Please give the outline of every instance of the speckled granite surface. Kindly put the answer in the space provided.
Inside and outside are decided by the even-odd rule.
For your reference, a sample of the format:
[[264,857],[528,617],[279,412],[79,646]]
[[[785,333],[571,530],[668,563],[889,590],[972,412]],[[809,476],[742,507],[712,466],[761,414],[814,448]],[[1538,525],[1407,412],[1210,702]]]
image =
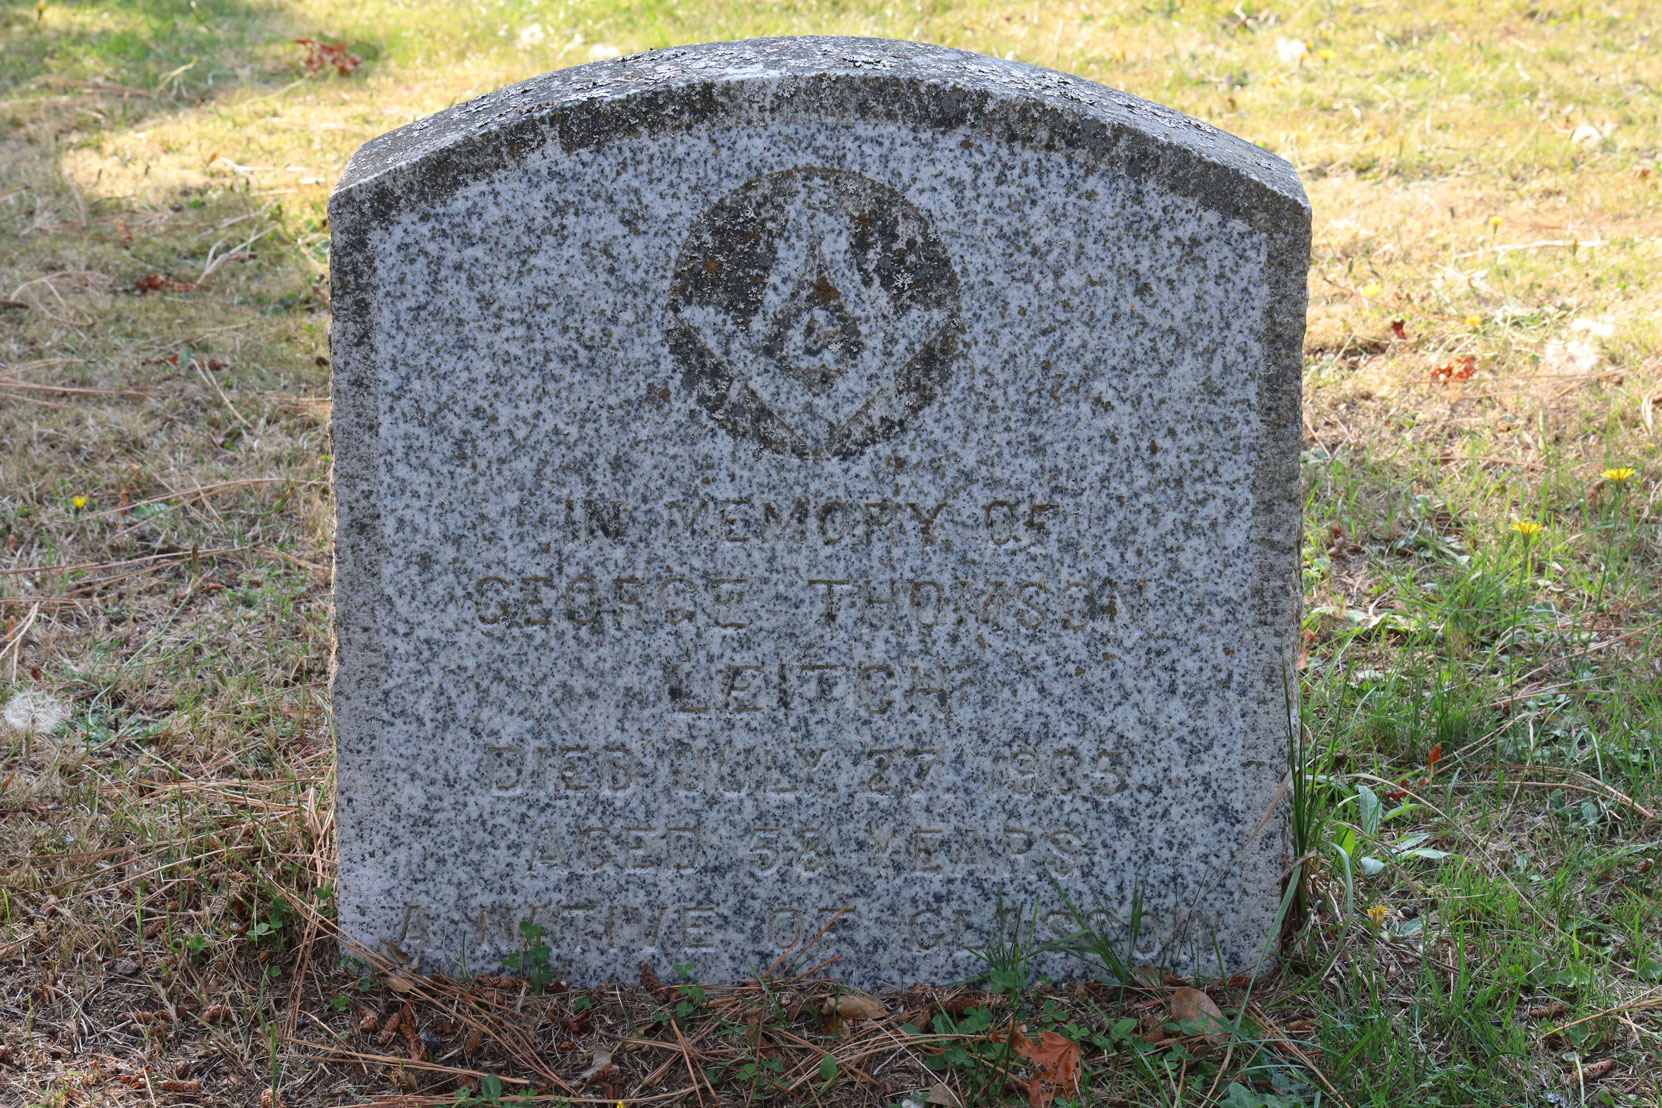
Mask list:
[[442,968],[494,969],[519,946],[521,920],[542,924],[559,973],[585,983],[688,963],[703,981],[747,974],[846,909],[815,950],[859,984],[964,978],[996,928],[994,902],[1039,914],[1043,932],[1067,931],[1062,892],[1114,932],[1140,883],[1148,905],[1138,957],[1212,972],[1255,964],[1276,911],[1284,853],[1285,685],[1297,610],[1299,385],[1310,211],[1290,166],[1213,128],[1090,82],[1019,64],[910,43],[807,37],[674,49],[582,66],[507,89],[366,143],[332,197],[337,531],[335,723],[339,746],[340,922],[352,939]]

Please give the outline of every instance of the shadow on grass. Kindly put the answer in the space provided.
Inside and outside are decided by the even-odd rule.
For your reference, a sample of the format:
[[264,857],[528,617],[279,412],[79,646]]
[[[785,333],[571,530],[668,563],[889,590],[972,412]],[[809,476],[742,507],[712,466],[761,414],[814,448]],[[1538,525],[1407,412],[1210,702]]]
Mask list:
[[[38,92],[83,90],[123,96],[123,109],[119,120],[81,112],[74,125],[81,132],[131,125],[138,119],[194,107],[238,89],[276,87],[304,76],[305,49],[293,40],[318,36],[318,28],[300,22],[282,5],[236,0],[126,0],[122,2],[48,2],[41,6],[22,0],[9,0],[0,6],[0,98],[16,101]],[[353,40],[350,49],[367,63],[377,61],[383,52],[378,44]]]

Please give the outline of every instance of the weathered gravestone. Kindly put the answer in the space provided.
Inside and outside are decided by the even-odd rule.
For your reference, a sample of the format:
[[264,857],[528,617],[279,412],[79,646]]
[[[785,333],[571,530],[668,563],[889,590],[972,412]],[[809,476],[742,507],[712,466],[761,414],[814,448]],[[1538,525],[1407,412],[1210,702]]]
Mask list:
[[350,941],[446,969],[499,967],[536,922],[561,974],[591,982],[687,963],[706,981],[759,970],[843,911],[812,951],[857,982],[961,978],[996,930],[995,904],[1039,913],[1043,938],[1071,931],[1061,898],[1122,939],[1137,888],[1146,907],[1135,959],[1232,972],[1258,962],[1278,906],[1284,850],[1288,680],[1297,613],[1299,388],[1310,212],[1290,166],[1211,127],[1085,80],[967,53],[901,42],[806,37],[672,49],[564,70],[419,121],[359,149],[332,200],[337,531],[335,722],[339,745],[340,921]]

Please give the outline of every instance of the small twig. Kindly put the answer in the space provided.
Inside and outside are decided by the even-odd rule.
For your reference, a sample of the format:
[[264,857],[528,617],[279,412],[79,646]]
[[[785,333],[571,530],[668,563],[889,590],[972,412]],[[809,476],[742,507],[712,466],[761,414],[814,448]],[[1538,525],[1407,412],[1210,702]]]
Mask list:
[[[1635,1002],[1631,1002],[1609,1008],[1556,1027],[1538,1036],[1538,1040],[1547,1038],[1555,1034],[1560,1034],[1566,1029],[1610,1015],[1662,1006],[1662,997],[1648,997]],[[1661,986],[1657,986],[1649,991],[1654,994]]]
[[[1510,682],[1513,688],[1525,685],[1531,679],[1569,660],[1615,646],[1662,625],[1662,619],[1641,627],[1621,633],[1610,639],[1592,643],[1548,661]],[[1526,691],[1492,702],[1488,707],[1492,709],[1501,707],[1539,694],[1538,691]]]
[[1276,1039],[1279,1044],[1284,1046],[1297,1056],[1310,1072],[1314,1074],[1328,1090],[1341,1104],[1349,1108],[1349,1103],[1315,1064],[1291,1039],[1259,1005],[1253,1003],[1248,1007],[1251,1013]]
[[112,95],[135,96],[152,100],[156,96],[152,91],[101,80],[88,80],[62,76],[52,75],[42,79],[46,87],[76,87],[91,92]]
[[[334,1047],[296,1038],[290,1040],[294,1045],[318,1051],[331,1052],[335,1057],[440,1073],[460,1077],[482,1078],[490,1075],[481,1071],[387,1055],[360,1052],[341,1047]],[[534,1083],[530,1080],[498,1075],[503,1084],[530,1086]],[[318,1055],[296,1055],[292,1057],[318,1060]]]
[[260,239],[272,233],[279,228],[274,225],[252,235],[238,246],[216,258],[214,254],[214,248],[211,246],[205,268],[195,282],[199,286],[226,261],[240,254],[245,251]]
[[45,400],[37,397],[0,392],[0,396],[5,399],[23,403],[28,403],[66,411],[75,411],[74,406]]
[[205,550],[177,551],[112,561],[57,564],[0,569],[0,575],[47,574],[84,570],[111,569],[170,559],[181,560],[196,558],[207,558],[231,554],[245,553],[258,548],[252,547],[236,547]]
[[[1653,812],[1603,782],[1581,775],[1601,787],[1595,788],[1559,781],[1507,780],[1504,784],[1515,787],[1537,787],[1578,791],[1617,802],[1630,808],[1647,821],[1657,818]],[[1498,780],[1481,780],[1473,778],[1463,781],[1450,783],[1462,786],[1484,788],[1502,783]],[[1555,767],[1541,766],[1502,765],[1494,768],[1530,772],[1541,770],[1553,771]]]
[[0,662],[8,652],[12,654],[11,684],[15,685],[17,681],[17,669],[21,653],[21,644],[24,636],[38,617],[41,605],[37,600],[22,624],[11,636],[0,653]]
[[204,499],[210,494],[237,488],[276,483],[289,483],[299,486],[319,484],[321,482],[306,480],[302,481],[289,478],[250,478],[198,486],[195,492],[182,494],[172,493],[132,502],[125,506],[83,515],[81,519],[96,519],[118,514],[126,514],[139,507],[179,500],[181,504],[169,506],[181,506],[194,500]]
[[1551,468],[1544,464],[1525,460],[1490,456],[1457,456],[1449,455],[1439,459],[1440,465],[1457,465],[1462,463],[1503,465],[1532,470],[1543,471]]
[[330,567],[307,561],[273,547],[263,546],[258,549],[263,553],[283,559],[298,567],[327,576],[331,573]]
[[1565,247],[1578,249],[1599,247],[1607,244],[1603,240],[1597,239],[1584,241],[1570,239],[1566,240],[1542,240],[1525,244],[1510,244],[1487,246],[1478,250],[1455,255],[1457,260],[1480,257],[1492,250],[1496,253],[1497,258],[1509,252],[1519,252],[1539,249]]
[[19,378],[9,377],[0,377],[0,388],[31,390],[62,394],[101,395],[140,398],[153,398],[163,395],[154,391],[113,388],[75,387],[26,381]]
[[[695,1066],[693,1061],[691,1048],[677,1021],[672,1019],[670,1025],[677,1038],[683,1059],[692,1082],[694,1090],[701,1108],[704,1104],[703,1092],[699,1084],[701,1075]],[[712,1087],[710,1091],[712,1097],[720,1104]],[[706,1076],[703,1080],[705,1086],[710,1085]]]
[[192,358],[190,365],[204,381],[208,383],[234,417],[246,428],[252,429],[252,424],[244,417],[237,410],[208,370],[198,361]]

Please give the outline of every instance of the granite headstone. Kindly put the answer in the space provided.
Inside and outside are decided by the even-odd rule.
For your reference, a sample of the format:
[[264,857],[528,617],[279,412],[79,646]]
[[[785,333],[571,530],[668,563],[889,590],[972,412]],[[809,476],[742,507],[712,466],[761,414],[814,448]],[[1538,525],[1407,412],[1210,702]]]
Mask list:
[[1284,782],[1297,609],[1299,395],[1310,211],[1291,166],[1212,127],[1085,79],[914,42],[800,37],[664,50],[567,69],[478,99],[366,143],[332,196],[338,788],[340,922],[349,943],[442,970],[499,968],[535,922],[561,975],[589,983],[687,964],[705,981],[761,971],[806,942],[856,984],[963,978],[1000,927],[994,906],[1038,915],[1041,938],[1074,930],[1064,899],[1097,929],[1126,942],[1133,897],[1145,906],[1133,959],[1231,973],[1260,962],[1279,902],[1286,841]]

